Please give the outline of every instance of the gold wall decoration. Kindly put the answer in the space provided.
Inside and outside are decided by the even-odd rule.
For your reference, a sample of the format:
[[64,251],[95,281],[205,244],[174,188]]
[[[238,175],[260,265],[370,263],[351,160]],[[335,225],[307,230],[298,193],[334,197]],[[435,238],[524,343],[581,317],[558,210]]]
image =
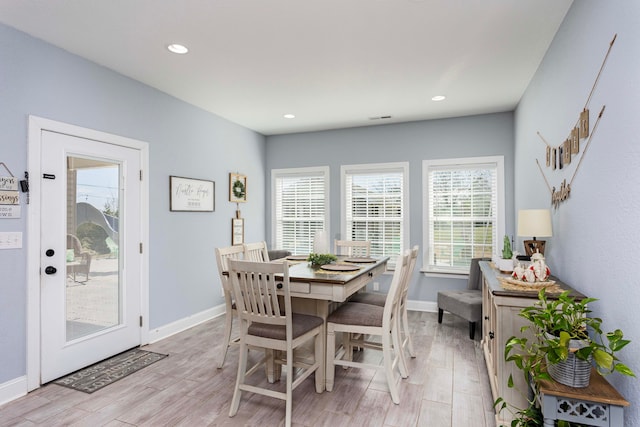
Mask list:
[[[592,130],[590,129],[589,104],[617,36],[617,33],[611,41],[596,78],[583,109],[578,115],[578,118],[575,124],[570,130],[568,136],[555,147],[548,143],[539,131],[537,133],[546,146],[546,167],[550,167],[553,171],[564,169],[572,163],[572,157],[580,155],[579,159],[572,176],[568,183],[564,178],[558,189],[551,187],[538,160],[536,162],[551,194],[551,202],[555,208],[558,208],[560,202],[565,201],[569,198],[573,181],[603,114],[605,107],[604,105],[598,115]],[[580,140],[586,140],[582,153],[580,154],[581,145]]]

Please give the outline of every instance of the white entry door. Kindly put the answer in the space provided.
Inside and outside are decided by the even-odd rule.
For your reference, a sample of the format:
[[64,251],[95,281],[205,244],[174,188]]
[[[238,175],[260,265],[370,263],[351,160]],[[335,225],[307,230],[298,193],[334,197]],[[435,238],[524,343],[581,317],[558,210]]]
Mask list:
[[40,289],[41,295],[41,383],[47,382],[141,344],[141,273],[142,269],[141,242],[141,155],[139,150],[94,140],[43,130],[41,150],[41,221]]

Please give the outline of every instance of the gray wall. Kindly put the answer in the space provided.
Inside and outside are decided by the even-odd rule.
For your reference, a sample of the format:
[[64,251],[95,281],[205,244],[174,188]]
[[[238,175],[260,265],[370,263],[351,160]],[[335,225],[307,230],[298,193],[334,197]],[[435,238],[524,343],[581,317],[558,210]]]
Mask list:
[[[213,248],[230,244],[230,219],[234,216],[236,205],[228,202],[228,173],[239,171],[247,175],[251,188],[265,187],[264,137],[109,70],[0,24],[0,160],[8,165],[14,175],[22,177],[27,167],[27,115],[33,115],[149,142],[150,168],[147,175],[150,185],[150,328],[160,327],[223,303],[214,257]],[[26,252],[26,248],[0,251],[0,383],[26,375]],[[169,211],[169,174],[212,180],[216,182],[215,213],[178,213]],[[246,222],[246,240],[264,239],[264,196],[261,191],[249,192],[249,202],[241,206]],[[26,222],[28,206],[22,196],[22,217],[18,219],[0,219],[0,231],[22,231],[26,247]]]
[[[640,325],[636,318],[640,296],[638,244],[640,236],[640,146],[638,139],[640,130],[640,1],[603,2],[592,0],[582,0],[574,2],[516,112],[515,209],[550,206],[550,193],[533,159],[544,161],[544,147],[535,133],[539,131],[553,145],[559,144],[567,135],[585,104],[613,36],[618,35],[590,104],[592,129],[603,104],[607,107],[586,153],[584,142],[581,147],[584,157],[573,183],[569,199],[552,211],[554,236],[547,239],[548,250],[547,259],[553,273],[585,294],[600,299],[591,305],[595,316],[603,317],[605,331],[621,328],[632,342],[619,356],[640,376]],[[625,411],[625,426],[640,426],[640,382],[636,379],[614,374],[607,377],[632,404]],[[557,186],[566,178],[568,182],[574,174],[578,157],[574,157],[570,168],[555,172],[543,167],[550,185]]]
[[[313,166],[330,166],[330,235],[332,240],[338,237],[341,231],[340,204],[340,165],[392,162],[409,162],[410,232],[410,245],[419,245],[421,249],[416,270],[422,267],[423,230],[422,223],[423,214],[422,161],[430,159],[504,155],[507,229],[508,234],[513,234],[513,149],[514,137],[513,114],[509,112],[449,119],[373,126],[320,132],[267,136],[266,166],[268,173],[271,169]],[[438,290],[466,287],[466,282],[460,279],[441,278],[415,273],[416,278],[409,293],[409,300],[435,301]],[[271,220],[271,188],[267,188],[267,225]],[[388,286],[391,277],[386,277],[381,286]],[[271,229],[268,225],[267,230],[268,240],[272,240]]]

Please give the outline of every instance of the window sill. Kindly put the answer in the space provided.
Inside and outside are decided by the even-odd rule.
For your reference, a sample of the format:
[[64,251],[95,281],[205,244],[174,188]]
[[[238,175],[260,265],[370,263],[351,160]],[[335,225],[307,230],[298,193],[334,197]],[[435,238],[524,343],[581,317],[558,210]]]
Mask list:
[[469,275],[464,273],[456,273],[438,272],[423,270],[419,271],[426,277],[438,278],[457,279],[468,279]]

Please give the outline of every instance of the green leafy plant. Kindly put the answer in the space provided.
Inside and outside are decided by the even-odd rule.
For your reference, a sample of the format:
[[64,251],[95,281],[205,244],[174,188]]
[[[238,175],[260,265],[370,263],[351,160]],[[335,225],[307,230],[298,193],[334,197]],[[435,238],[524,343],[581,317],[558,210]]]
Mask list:
[[[546,369],[547,363],[556,363],[566,360],[572,352],[576,358],[594,363],[598,373],[605,375],[615,371],[624,375],[636,377],[634,372],[620,361],[615,354],[631,342],[624,339],[622,330],[618,329],[604,334],[601,327],[602,319],[588,316],[591,312],[587,304],[598,300],[594,298],[586,298],[579,300],[570,296],[568,291],[563,292],[554,300],[548,300],[544,287],[538,294],[538,301],[533,305],[522,309],[519,315],[528,320],[529,324],[521,327],[521,334],[530,331],[529,337],[510,337],[505,344],[505,361],[514,363],[523,373],[526,384],[532,384],[533,397],[527,398],[529,405],[526,409],[513,408],[501,397],[493,404],[501,410],[510,409],[515,417],[511,424],[512,427],[525,427],[542,425],[542,419],[536,406],[537,390],[535,385],[538,380],[552,380]],[[515,387],[511,375],[508,380],[508,387]],[[571,348],[576,341],[580,343],[576,348]],[[569,426],[564,422],[558,426]]]
[[321,266],[322,265],[328,264],[332,262],[337,260],[336,256],[332,254],[320,254],[312,253],[308,255],[307,261],[308,261],[313,265]]
[[513,256],[513,254],[509,237],[505,234],[503,241],[502,258],[505,259],[511,259]]

